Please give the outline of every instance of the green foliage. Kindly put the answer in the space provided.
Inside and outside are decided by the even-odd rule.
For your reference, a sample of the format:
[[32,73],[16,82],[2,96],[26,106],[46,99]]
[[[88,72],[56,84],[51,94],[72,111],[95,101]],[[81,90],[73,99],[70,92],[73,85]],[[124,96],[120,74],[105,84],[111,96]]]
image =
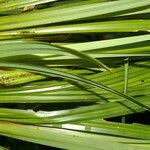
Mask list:
[[[32,149],[36,150],[44,149],[40,144],[65,149],[107,150],[111,148],[113,150],[150,150],[150,128],[146,121],[142,123],[142,119],[136,123],[132,120],[127,119],[129,115],[135,115],[134,119],[140,114],[146,115],[150,108],[150,103],[149,99],[150,93],[150,65],[149,61],[150,53],[150,37],[149,33],[150,29],[150,17],[149,0],[140,1],[136,0],[66,0],[62,1],[56,0],[0,0],[0,136],[0,145],[7,148],[0,147],[0,149],[23,149],[19,141],[16,141],[17,145],[11,146],[6,138],[10,137],[10,141],[16,139],[34,143],[33,147],[27,144],[25,149]],[[120,117],[125,122],[116,121]]]

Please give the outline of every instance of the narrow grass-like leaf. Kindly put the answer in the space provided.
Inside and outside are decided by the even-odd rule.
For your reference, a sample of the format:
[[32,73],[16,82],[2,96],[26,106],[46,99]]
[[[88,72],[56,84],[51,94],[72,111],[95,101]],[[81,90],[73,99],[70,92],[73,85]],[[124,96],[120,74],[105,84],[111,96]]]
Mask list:
[[[41,10],[38,10],[30,13],[22,14],[17,15],[0,17],[1,22],[0,23],[0,30],[7,30],[11,29],[27,27],[40,25],[45,24],[49,24],[61,22],[68,21],[85,18],[99,15],[100,17],[104,18],[108,15],[112,16],[116,14],[118,15],[122,13],[123,14],[126,12],[131,12],[136,10],[134,9],[140,9],[138,8],[147,7],[149,4],[149,0],[142,1],[132,0],[125,0],[123,1],[117,1],[101,3],[87,4],[86,6],[86,4],[79,6],[73,6],[65,8],[60,9],[51,8],[53,9],[49,8]],[[29,21],[28,22],[28,23],[25,22]]]
[[150,30],[150,20],[127,20],[123,21],[114,21],[100,22],[90,23],[76,24],[68,25],[47,27],[37,28],[25,29],[10,31],[0,32],[0,39],[4,39],[8,37],[9,38],[19,38],[24,37],[28,38],[29,37],[33,37],[39,35],[47,35],[56,34],[60,34],[83,33],[89,33],[108,32],[132,32],[145,31],[149,32]]
[[[84,51],[90,51],[94,50],[98,49],[97,50],[111,47],[120,46],[124,46],[130,44],[134,44],[146,41],[146,42],[150,41],[150,36],[148,33],[147,35],[143,35],[128,37],[120,38],[105,40],[97,41],[89,42],[85,42],[73,44],[63,44],[63,46],[70,48],[79,49],[77,50]],[[60,43],[59,45],[61,45]]]
[[76,56],[87,61],[92,64],[96,66],[97,67],[103,67],[108,70],[110,71],[110,69],[102,63],[94,58],[93,58],[87,54],[83,53],[73,49],[55,45],[54,46],[47,43],[35,41],[29,41],[29,44],[28,41],[21,41],[17,40],[15,41],[5,41],[0,43],[0,57],[14,56],[18,55],[33,54],[56,54],[54,55],[59,54],[57,55],[63,54],[61,55],[71,54]]
[[[128,124],[112,122],[101,120],[95,120],[93,121],[84,121],[80,123],[70,124],[54,125],[52,126],[61,128],[74,130],[81,131],[96,133],[100,133],[108,135],[116,135],[122,137],[130,137],[138,139],[145,139],[150,140],[150,134],[146,134],[150,132],[150,130],[149,126],[140,125],[132,124]],[[43,125],[44,127],[44,124]]]
[[[146,147],[145,143],[150,143],[146,140],[140,140],[125,138],[121,138],[110,136],[85,133],[75,131],[71,131],[63,129],[60,129],[48,127],[44,127],[28,125],[28,126],[16,124],[5,122],[0,122],[0,134],[6,136],[24,140],[32,142],[46,145],[56,147],[67,149],[71,149],[73,150],[77,149],[81,150],[85,149],[90,150],[90,149],[101,150],[101,149],[106,150],[111,146],[111,150],[118,150],[123,148],[123,150],[127,149],[132,150],[140,150],[141,148],[144,150],[148,150],[149,147]],[[109,140],[109,145],[108,143]],[[101,145],[100,147],[98,146]]]
[[[143,108],[139,106],[124,100],[125,101],[115,102],[110,102],[103,104],[99,104],[77,108],[64,110],[56,111],[52,111],[48,112],[44,111],[34,112],[31,110],[8,109],[1,108],[0,111],[0,120],[14,122],[30,124],[49,124],[64,123],[81,122],[96,119],[103,119],[120,116],[124,115],[131,114],[139,112],[143,112],[144,110]],[[149,98],[148,96],[146,97],[146,96],[141,98],[137,98],[137,101],[149,107],[150,105]]]
[[50,69],[45,67],[37,66],[22,64],[13,63],[5,62],[0,62],[0,67],[6,67],[22,69],[31,70],[29,71],[43,74],[50,76],[56,76],[62,78],[67,79],[71,81],[79,82],[88,84],[105,90],[116,95],[117,95],[130,101],[145,108],[146,110],[150,110],[150,108],[140,103],[131,97],[128,96],[121,93],[106,86],[101,84],[99,84],[90,80],[88,80],[84,78],[79,77],[74,75],[65,73],[58,71]]

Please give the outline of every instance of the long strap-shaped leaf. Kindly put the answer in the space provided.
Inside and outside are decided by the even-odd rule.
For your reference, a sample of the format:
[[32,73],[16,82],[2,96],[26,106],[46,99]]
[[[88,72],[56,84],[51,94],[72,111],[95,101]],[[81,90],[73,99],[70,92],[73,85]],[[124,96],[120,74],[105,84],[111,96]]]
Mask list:
[[[54,125],[54,127],[58,127],[61,128],[74,130],[81,131],[96,133],[100,133],[105,134],[114,135],[122,137],[128,137],[144,139],[150,140],[150,134],[147,133],[150,133],[150,127],[148,125],[134,124],[128,124],[112,122],[101,120],[94,120],[92,121],[84,121],[80,123],[70,124]],[[44,125],[43,123],[43,126],[47,126],[49,125]]]
[[5,67],[16,68],[30,70],[32,72],[40,73],[41,74],[51,76],[56,76],[62,78],[67,79],[71,81],[85,83],[101,89],[103,89],[111,93],[115,94],[132,102],[143,107],[147,110],[150,110],[150,108],[138,102],[134,99],[133,98],[123,94],[104,85],[100,84],[97,83],[90,80],[88,80],[84,78],[79,77],[74,75],[62,72],[50,69],[51,68],[46,67],[30,65],[24,64],[14,63],[4,62],[0,62],[0,67]]
[[4,57],[11,56],[27,54],[59,54],[57,55],[62,54],[64,55],[68,54],[72,54],[82,59],[83,59],[89,63],[93,64],[96,67],[102,67],[110,71],[110,69],[105,65],[99,61],[97,59],[93,58],[87,54],[84,53],[77,50],[75,50],[71,48],[66,48],[62,46],[57,46],[42,42],[34,41],[29,41],[29,44],[28,41],[17,40],[15,41],[8,41],[0,42],[0,57]]
[[[0,0],[0,6],[1,4],[0,11],[8,11],[10,10],[19,8],[27,6],[37,5],[46,3],[58,1],[59,0],[20,0],[22,1],[18,0]],[[58,7],[57,5],[57,9],[70,7],[71,6],[78,6],[86,4],[89,4],[97,2],[111,1],[109,0],[87,0],[89,1],[84,2],[86,1],[81,2],[83,1],[79,2],[75,2],[73,1],[69,4],[65,2],[61,2],[62,4],[62,5]]]
[[[18,87],[14,87],[5,89],[2,88],[0,91],[0,94],[10,95],[19,93],[21,94],[26,93],[31,94],[29,93],[35,94],[33,93],[49,92],[57,95],[62,94],[72,95],[77,94],[77,95],[82,93],[83,94],[88,95],[87,91],[85,90],[81,91],[81,89],[75,86],[63,81],[53,80],[54,81],[39,82],[28,84],[29,86]],[[116,89],[121,90],[123,86],[123,79],[124,71],[122,67],[117,68],[119,69],[113,69],[113,73],[111,75],[107,72],[99,72],[101,73],[87,75],[88,71],[87,70],[75,70],[71,73],[74,73],[80,75],[82,71],[84,71],[83,77],[84,75],[84,77],[99,83],[99,82],[112,88]],[[132,88],[137,89],[138,89],[138,93],[139,95],[143,91],[143,95],[149,88],[148,87],[149,78],[150,74],[149,69],[147,69],[149,63],[144,63],[142,64],[146,67],[143,68],[139,67],[129,66],[130,70],[130,77],[128,81],[131,88],[130,91],[132,91]],[[19,77],[23,74],[32,74],[27,72],[18,70],[14,70],[12,71],[3,71],[0,76],[0,83],[3,84],[6,82],[6,85],[11,85],[15,84],[20,81],[20,78],[17,77]],[[102,91],[98,89],[94,89],[94,92],[101,94],[106,93],[106,91]],[[142,83],[142,87],[140,82],[137,82],[140,80],[146,80],[147,82]],[[25,77],[21,79],[25,81],[29,79]],[[140,90],[143,86],[147,86],[147,87],[142,90]],[[91,89],[90,87],[86,85],[86,88],[90,88]],[[133,94],[132,96],[137,95],[137,94]],[[113,95],[108,94],[112,97]],[[7,79],[11,79],[9,80],[7,82]],[[140,62],[139,65],[141,64]],[[38,75],[33,75],[36,76]]]
[[[24,88],[24,89],[17,88],[5,89],[0,91],[0,103],[17,103],[21,102],[32,103],[45,103],[43,102],[52,103],[67,102],[71,103],[74,102],[87,102],[91,101],[92,102],[96,101],[100,102],[109,101],[113,101],[119,100],[121,99],[116,98],[116,96],[110,94],[105,91],[102,91],[98,89],[92,89],[89,91],[78,89],[77,87],[73,87],[68,84],[64,82],[56,82],[56,84],[53,84],[52,81],[43,82],[45,86],[41,86],[40,83],[35,83],[38,85],[37,86],[30,84],[29,85],[28,89]],[[135,97],[143,95],[149,95],[150,93],[149,88],[150,90],[150,86],[148,85],[150,72],[142,70],[137,70],[135,73],[130,74],[130,80],[129,78],[130,88],[127,90],[129,91],[128,95]],[[31,78],[33,82],[36,79],[42,79],[45,77],[38,75],[34,74],[34,76],[18,79],[16,78],[20,77],[21,73],[17,71],[16,70],[16,74],[12,77],[10,76],[14,74],[12,74],[0,75],[0,83],[2,84],[9,85],[14,85],[18,83],[27,82],[31,80]],[[105,81],[102,76],[97,77],[94,81],[104,83],[102,84],[108,85],[112,88],[114,88],[118,90],[122,89],[123,85],[123,83],[119,84],[123,79],[121,73],[119,77],[118,75],[114,78],[110,78],[109,80],[109,75],[106,76],[108,76]],[[141,86],[139,82],[138,81],[140,80],[145,80],[148,82]],[[71,89],[66,89],[64,88],[69,85]],[[27,74],[27,75],[32,73],[24,72],[23,73]],[[139,71],[143,73],[140,74],[138,73]],[[99,78],[102,80],[97,80],[97,78]],[[136,77],[134,76],[132,75],[136,75]],[[143,74],[145,75],[140,75]]]
[[0,30],[6,30],[18,28],[34,26],[45,24],[57,23],[59,22],[70,21],[72,20],[85,18],[99,15],[104,18],[108,15],[113,16],[116,12],[118,16],[118,14],[132,11],[131,12],[135,9],[138,9],[143,7],[149,5],[149,0],[140,1],[134,0],[123,0],[125,1],[119,0],[119,1],[100,3],[97,2],[97,3],[78,6],[73,6],[65,8],[60,9],[59,7],[55,9],[55,7],[51,9],[51,8],[44,9],[42,10],[38,10],[30,13],[22,14],[17,15],[0,17],[1,22],[0,23]]
[[101,22],[89,23],[77,24],[65,25],[48,27],[25,29],[17,30],[12,31],[0,32],[0,38],[3,39],[7,37],[9,38],[22,37],[22,36],[24,37],[40,35],[46,35],[57,34],[76,33],[81,33],[106,32],[129,32],[146,31],[150,32],[150,20],[127,20],[123,21],[113,21]]
[[[85,150],[83,149],[90,150],[107,150],[111,147],[112,150],[127,150],[125,149],[132,150],[143,150],[149,150],[149,141],[147,140],[136,139],[130,138],[126,138],[114,136],[105,135],[99,134],[95,134],[79,132],[71,130],[61,129],[49,127],[45,127],[29,125],[25,125],[17,124],[6,122],[1,121],[0,124],[0,135],[2,135],[19,139],[26,141],[32,142],[45,145],[66,149],[77,150],[75,149],[81,150]],[[108,143],[109,140],[109,145]]]
[[[63,45],[65,47],[77,49],[81,51],[90,51],[98,49],[102,49],[111,47],[120,46],[125,46],[125,45],[138,43],[146,41],[148,43],[150,40],[150,35],[148,34],[146,35],[141,35],[129,37],[119,38],[104,40],[99,41],[87,42],[77,43],[73,44],[67,43],[69,44],[62,44],[64,43],[60,44],[58,42],[58,45]],[[54,42],[53,44],[55,44]]]
[[[79,107],[81,108],[68,109],[64,110],[52,111],[48,112],[44,111],[33,112],[32,110],[27,110],[11,109],[1,108],[0,111],[0,120],[14,122],[32,124],[43,124],[50,123],[48,124],[64,123],[77,122],[81,122],[96,119],[103,119],[125,115],[131,114],[139,112],[143,112],[145,110],[141,107],[139,107],[139,106],[124,100],[125,101],[115,102],[110,102],[103,104],[98,104],[89,106]],[[148,96],[146,97],[138,98],[137,100],[145,105],[147,105],[149,108],[150,104],[149,98]]]

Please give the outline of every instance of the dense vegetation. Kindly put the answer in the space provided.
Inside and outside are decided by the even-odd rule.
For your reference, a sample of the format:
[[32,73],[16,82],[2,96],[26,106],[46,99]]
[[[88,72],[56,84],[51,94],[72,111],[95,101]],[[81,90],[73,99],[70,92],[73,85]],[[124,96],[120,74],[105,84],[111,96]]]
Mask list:
[[60,149],[83,150],[150,150],[150,130],[149,121],[150,99],[150,64],[149,60],[150,54],[150,0],[144,0],[60,0],[0,0],[0,149],[21,150],[43,150],[60,148]]

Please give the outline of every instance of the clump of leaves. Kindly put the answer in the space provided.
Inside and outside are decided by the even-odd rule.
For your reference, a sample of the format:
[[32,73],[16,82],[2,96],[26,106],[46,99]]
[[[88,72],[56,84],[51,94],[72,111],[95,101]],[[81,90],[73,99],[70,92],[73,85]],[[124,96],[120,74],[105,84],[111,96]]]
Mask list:
[[[149,0],[140,1],[134,0],[70,0],[61,1],[57,0],[0,0],[0,103],[0,134],[1,136],[0,149],[23,149],[20,139],[27,142],[36,143],[33,145],[26,143],[26,149],[43,149],[55,147],[65,149],[107,150],[111,148],[113,150],[148,150],[150,146],[150,129],[147,118],[145,121],[134,122],[134,119],[130,119],[129,114],[136,118],[142,113],[145,117],[149,114],[150,106],[149,96],[150,94],[150,65],[149,60],[150,22],[149,18],[150,14],[149,4]],[[39,143],[49,147],[42,147]],[[13,139],[19,139],[18,141]]]

